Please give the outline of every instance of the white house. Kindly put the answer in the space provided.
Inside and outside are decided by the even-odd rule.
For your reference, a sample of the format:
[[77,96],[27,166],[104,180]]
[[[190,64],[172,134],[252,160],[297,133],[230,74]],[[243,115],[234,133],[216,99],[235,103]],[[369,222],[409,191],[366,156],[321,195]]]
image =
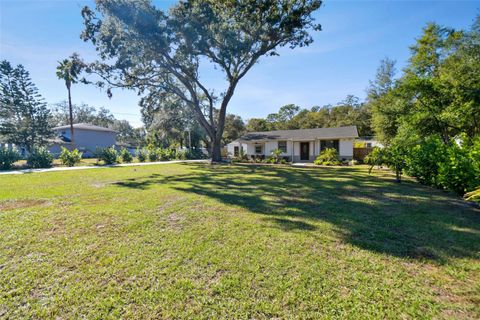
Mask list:
[[[73,124],[74,130],[74,140],[75,146],[78,150],[83,152],[85,156],[92,156],[97,148],[106,148],[116,144],[117,131],[107,128],[85,123]],[[60,154],[62,146],[70,150],[70,125],[66,125],[53,128],[56,138],[51,143],[49,147],[49,151],[54,154]]]
[[364,148],[371,148],[378,147],[382,148],[385,146],[377,140],[376,140],[372,137],[360,137],[354,142],[358,145],[363,145]]
[[263,158],[270,156],[271,152],[277,148],[282,150],[282,156],[292,162],[313,162],[322,150],[326,148],[336,148],[341,159],[353,159],[353,152],[354,140],[359,137],[356,126],[348,126],[346,127],[305,129],[291,130],[283,130],[263,132],[254,132],[248,133],[227,145],[227,151],[230,157],[238,156],[242,149],[249,159],[250,158],[258,157]]

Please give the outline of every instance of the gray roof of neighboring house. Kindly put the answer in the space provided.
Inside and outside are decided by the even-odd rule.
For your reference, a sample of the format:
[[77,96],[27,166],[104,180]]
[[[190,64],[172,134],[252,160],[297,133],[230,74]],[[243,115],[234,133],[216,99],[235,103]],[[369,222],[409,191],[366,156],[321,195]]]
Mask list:
[[282,130],[262,132],[255,132],[247,133],[234,142],[264,141],[269,140],[304,140],[349,138],[358,138],[357,126],[344,126],[346,127],[324,128],[307,129],[287,130]]
[[[74,129],[89,130],[94,131],[113,132],[118,132],[112,129],[98,126],[86,123],[76,123],[78,124],[73,124]],[[70,125],[66,125],[64,126],[54,127],[53,130],[57,130],[70,129]]]

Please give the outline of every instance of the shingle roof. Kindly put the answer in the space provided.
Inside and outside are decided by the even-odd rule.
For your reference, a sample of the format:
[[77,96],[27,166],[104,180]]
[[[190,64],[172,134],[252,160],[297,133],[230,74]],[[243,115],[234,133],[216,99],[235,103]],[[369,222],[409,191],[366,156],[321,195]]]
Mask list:
[[287,130],[282,130],[262,132],[252,132],[244,135],[235,141],[254,141],[277,140],[303,140],[326,139],[353,138],[358,138],[357,126],[344,126],[346,127],[324,128],[307,129]]
[[[74,129],[88,130],[95,131],[113,132],[117,132],[115,130],[108,128],[98,126],[86,123],[76,123],[78,124],[73,124]],[[70,125],[66,125],[64,126],[54,127],[53,130],[59,130],[66,129],[70,129]]]

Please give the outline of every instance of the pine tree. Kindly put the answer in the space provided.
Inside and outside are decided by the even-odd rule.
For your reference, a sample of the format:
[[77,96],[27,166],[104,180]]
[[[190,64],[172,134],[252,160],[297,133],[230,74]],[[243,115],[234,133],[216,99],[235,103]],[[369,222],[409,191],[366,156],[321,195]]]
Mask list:
[[52,136],[49,120],[50,120],[50,113],[43,99],[39,93],[37,88],[33,83],[28,72],[21,64],[13,68],[9,62],[5,60],[0,63],[0,134],[5,142],[12,143],[26,148],[27,151],[31,151],[34,146],[40,146],[45,144],[47,139]]

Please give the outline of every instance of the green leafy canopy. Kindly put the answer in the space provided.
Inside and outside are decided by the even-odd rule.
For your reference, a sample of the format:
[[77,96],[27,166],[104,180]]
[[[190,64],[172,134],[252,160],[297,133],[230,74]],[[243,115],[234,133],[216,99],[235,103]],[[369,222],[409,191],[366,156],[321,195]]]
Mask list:
[[[214,161],[220,157],[220,144],[225,124],[226,110],[238,83],[259,60],[262,56],[278,55],[278,48],[286,46],[292,48],[309,45],[313,41],[309,30],[320,30],[320,25],[315,23],[312,13],[322,5],[320,0],[253,1],[249,0],[235,1],[181,1],[166,13],[159,10],[149,1],[111,0],[96,0],[96,11],[86,6],[82,11],[85,24],[82,38],[93,43],[103,61],[90,64],[86,71],[98,75],[103,79],[96,84],[108,88],[135,88],[144,99],[158,102],[175,97],[188,109],[195,113],[211,140]],[[222,72],[227,83],[226,88],[216,91],[205,84],[200,77],[200,65],[205,62]],[[216,116],[214,109],[220,110]]]

